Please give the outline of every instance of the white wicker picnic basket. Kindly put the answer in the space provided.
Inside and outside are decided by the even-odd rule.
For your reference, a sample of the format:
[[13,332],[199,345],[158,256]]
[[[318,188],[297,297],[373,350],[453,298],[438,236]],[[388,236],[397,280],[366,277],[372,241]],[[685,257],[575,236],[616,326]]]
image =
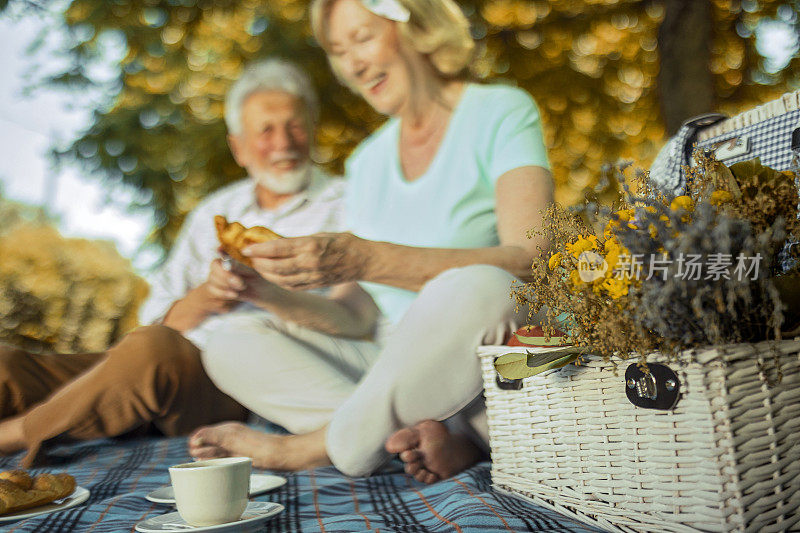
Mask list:
[[[674,371],[677,383],[671,383],[678,400],[672,409],[637,408],[628,397],[639,388],[626,381],[626,369],[635,369],[635,361],[618,361],[616,376],[611,363],[596,357],[581,366],[570,365],[515,382],[502,382],[493,365],[497,356],[526,349],[506,346],[479,347],[489,422],[493,482],[495,487],[611,531],[687,532],[692,531],[800,531],[800,338],[793,340],[724,346],[685,352],[670,362],[661,354],[648,355],[648,363],[664,363]],[[527,348],[533,354],[549,348]]]
[[[740,532],[800,531],[800,338],[785,341],[710,347],[686,352],[669,362],[663,354],[652,354],[647,358],[654,380],[645,377],[633,362],[617,361],[617,376],[611,363],[595,357],[582,366],[571,365],[514,382],[499,380],[493,362],[502,354],[525,352],[523,348],[489,346],[480,348],[490,432],[493,484],[498,488],[611,531],[687,532],[691,531]],[[712,152],[727,165],[759,156],[763,164],[779,170],[800,169],[800,90],[795,92],[729,119],[719,115],[708,115],[688,121],[657,156],[650,173],[651,181],[663,190],[683,195],[688,177],[685,171],[695,147]],[[527,348],[532,354],[553,349]],[[784,267],[792,267],[787,255]]]

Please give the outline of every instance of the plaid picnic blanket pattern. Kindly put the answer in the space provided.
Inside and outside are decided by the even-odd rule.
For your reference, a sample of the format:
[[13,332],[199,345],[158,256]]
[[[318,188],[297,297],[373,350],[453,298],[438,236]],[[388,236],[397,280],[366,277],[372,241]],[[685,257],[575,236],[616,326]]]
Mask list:
[[[445,532],[530,531],[582,533],[600,531],[549,510],[494,492],[491,488],[488,463],[482,463],[449,480],[425,486],[403,474],[400,463],[396,462],[384,471],[368,478],[347,478],[330,466],[286,475],[288,483],[273,492],[254,497],[260,501],[275,501],[287,509],[262,527],[262,532]],[[85,504],[63,511],[0,526],[0,531],[19,533],[90,532],[94,533],[131,532],[138,521],[175,510],[169,506],[149,502],[143,497],[149,492],[169,482],[168,469],[170,465],[189,461],[185,438],[142,438],[128,440],[106,439],[59,447],[49,451],[49,466],[35,471],[67,472],[76,477],[77,484],[91,490],[91,497]],[[14,468],[19,456],[0,458],[0,470]]]

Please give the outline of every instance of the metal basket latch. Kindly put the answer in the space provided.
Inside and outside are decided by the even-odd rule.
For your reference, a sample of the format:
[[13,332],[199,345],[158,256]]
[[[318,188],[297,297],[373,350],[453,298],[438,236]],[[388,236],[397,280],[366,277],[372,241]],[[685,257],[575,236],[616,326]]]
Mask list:
[[523,387],[523,381],[520,379],[515,379],[513,380],[504,378],[500,374],[496,374],[496,384],[499,389],[504,390],[521,390]]
[[629,401],[638,407],[663,410],[670,410],[675,407],[680,397],[680,382],[676,374],[669,367],[659,364],[648,363],[648,373],[643,372],[635,362],[628,367],[625,374],[626,394]]

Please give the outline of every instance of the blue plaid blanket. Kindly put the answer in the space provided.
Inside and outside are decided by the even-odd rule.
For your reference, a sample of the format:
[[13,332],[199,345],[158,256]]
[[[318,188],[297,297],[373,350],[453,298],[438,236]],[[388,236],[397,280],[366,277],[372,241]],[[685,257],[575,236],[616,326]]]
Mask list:
[[[600,531],[553,512],[491,490],[488,463],[482,463],[451,479],[431,485],[420,484],[404,474],[399,462],[384,471],[368,478],[348,478],[331,467],[283,475],[288,478],[287,484],[273,492],[257,496],[254,500],[278,502],[286,507],[285,511],[264,525],[263,532],[437,532],[508,531],[591,532]],[[75,476],[77,484],[91,490],[91,497],[85,504],[66,510],[4,525],[0,530],[17,533],[28,532],[131,532],[138,521],[175,510],[170,506],[152,503],[143,498],[147,493],[169,482],[168,469],[170,465],[189,461],[185,438],[141,438],[137,439],[107,439],[57,447],[48,452],[49,464],[44,470],[51,472],[65,471]],[[0,470],[14,468],[20,456],[0,458]]]

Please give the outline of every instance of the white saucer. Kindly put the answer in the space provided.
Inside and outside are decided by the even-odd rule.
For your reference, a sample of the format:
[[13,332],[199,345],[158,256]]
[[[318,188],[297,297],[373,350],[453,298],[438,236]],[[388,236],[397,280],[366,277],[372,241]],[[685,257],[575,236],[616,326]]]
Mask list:
[[85,488],[78,486],[73,493],[65,498],[37,507],[20,511],[16,513],[4,515],[0,516],[0,523],[20,520],[44,514],[55,512],[73,507],[85,502],[90,497],[90,491]]
[[[252,497],[275,489],[287,483],[286,478],[280,476],[264,474],[251,474],[249,494]],[[167,485],[154,490],[146,495],[145,498],[153,503],[171,504],[175,503],[174,491],[171,485]]]
[[213,531],[217,533],[239,531],[256,531],[256,526],[283,511],[285,506],[270,502],[249,502],[244,514],[239,520],[229,523],[211,526],[195,527],[188,525],[180,516],[178,512],[174,512],[148,519],[136,524],[135,531],[142,533],[149,533],[183,531],[200,532]]

